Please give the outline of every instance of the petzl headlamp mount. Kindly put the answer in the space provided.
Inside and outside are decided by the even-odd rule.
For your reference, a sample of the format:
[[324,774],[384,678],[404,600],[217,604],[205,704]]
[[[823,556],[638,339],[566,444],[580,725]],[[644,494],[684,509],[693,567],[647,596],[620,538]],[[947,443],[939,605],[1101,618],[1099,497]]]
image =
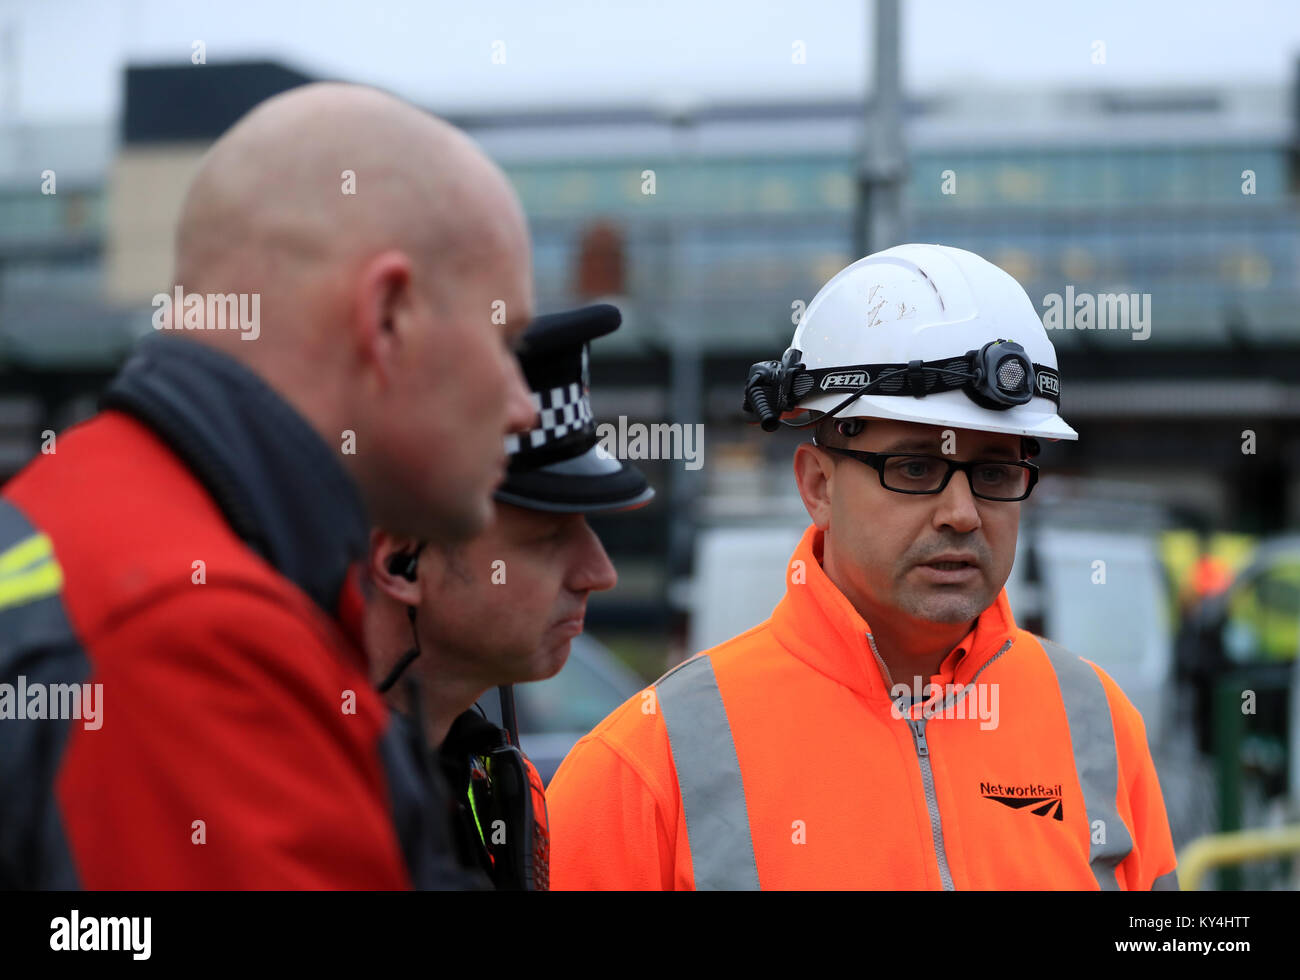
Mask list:
[[745,413],[755,415],[764,431],[775,431],[781,423],[780,418],[783,412],[792,410],[800,397],[810,388],[795,394],[793,388],[796,379],[808,373],[801,359],[801,351],[789,347],[779,362],[774,360],[755,363],[750,369],[742,409]]
[[[1036,396],[1047,398],[1060,407],[1060,377],[1055,368],[1032,362],[1022,346],[1012,341],[997,339],[957,357],[929,361],[915,360],[904,363],[865,364],[807,370],[802,361],[802,352],[790,347],[779,361],[758,362],[750,368],[742,411],[755,417],[765,431],[775,431],[782,423],[800,429],[839,413],[864,394],[915,397],[961,389],[979,406],[999,412],[1026,403]],[[847,392],[847,396],[832,409],[807,422],[783,423],[781,415],[794,410],[808,394]]]

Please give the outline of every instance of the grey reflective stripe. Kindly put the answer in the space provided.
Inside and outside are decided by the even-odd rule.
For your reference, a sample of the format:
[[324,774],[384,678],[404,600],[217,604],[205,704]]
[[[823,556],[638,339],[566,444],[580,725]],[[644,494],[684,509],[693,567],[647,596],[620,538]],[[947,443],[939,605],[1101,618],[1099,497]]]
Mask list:
[[[1117,751],[1108,700],[1100,679],[1093,667],[1054,642],[1038,637],[1055,671],[1067,717],[1075,767],[1084,798],[1090,845],[1090,867],[1102,891],[1120,890],[1115,868],[1132,850],[1132,839],[1116,808],[1118,781]],[[1099,820],[1103,843],[1098,843],[1096,829]]]
[[684,814],[696,890],[759,890],[759,883],[741,774],[734,742],[709,656],[695,656],[667,673],[655,685],[657,701],[667,729]]
[[1176,869],[1156,878],[1152,885],[1152,890],[1179,890],[1180,886],[1177,875]]

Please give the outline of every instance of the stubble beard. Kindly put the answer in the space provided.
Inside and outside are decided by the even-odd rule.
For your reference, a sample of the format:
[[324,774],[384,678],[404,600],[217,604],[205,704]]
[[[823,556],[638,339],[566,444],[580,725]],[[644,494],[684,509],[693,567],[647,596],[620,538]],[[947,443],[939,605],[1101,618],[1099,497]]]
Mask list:
[[960,589],[948,586],[917,587],[904,583],[898,594],[898,608],[904,613],[916,619],[943,624],[953,624],[967,622],[977,618],[991,603],[983,585]]

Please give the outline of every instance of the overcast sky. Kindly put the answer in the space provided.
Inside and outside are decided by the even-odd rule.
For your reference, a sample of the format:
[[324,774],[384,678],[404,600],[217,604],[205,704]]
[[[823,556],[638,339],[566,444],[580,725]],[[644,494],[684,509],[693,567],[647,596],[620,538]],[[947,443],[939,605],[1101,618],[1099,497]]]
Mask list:
[[[120,110],[122,66],[128,61],[189,62],[193,40],[205,42],[208,62],[269,56],[310,73],[380,84],[431,108],[691,102],[861,93],[869,65],[870,0],[474,0],[411,2],[357,0],[0,0],[0,116],[16,114],[30,120],[108,118]],[[1248,0],[1242,3],[1159,0],[903,0],[904,81],[913,93],[978,83],[1044,86],[1262,82],[1291,84],[1300,47],[1300,4],[1293,0]],[[805,44],[806,64],[792,64],[795,41]],[[1105,64],[1092,63],[1095,41],[1105,43]]]

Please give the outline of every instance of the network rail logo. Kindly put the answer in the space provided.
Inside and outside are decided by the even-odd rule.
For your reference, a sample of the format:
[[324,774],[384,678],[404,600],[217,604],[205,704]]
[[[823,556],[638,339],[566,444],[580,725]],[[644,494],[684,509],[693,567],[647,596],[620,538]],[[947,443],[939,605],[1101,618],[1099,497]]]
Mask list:
[[1058,821],[1063,821],[1063,803],[1062,784],[1051,785],[1038,783],[1012,785],[996,783],[980,782],[980,792],[983,797],[1013,809],[1033,808],[1030,812],[1039,816],[1050,817]]

